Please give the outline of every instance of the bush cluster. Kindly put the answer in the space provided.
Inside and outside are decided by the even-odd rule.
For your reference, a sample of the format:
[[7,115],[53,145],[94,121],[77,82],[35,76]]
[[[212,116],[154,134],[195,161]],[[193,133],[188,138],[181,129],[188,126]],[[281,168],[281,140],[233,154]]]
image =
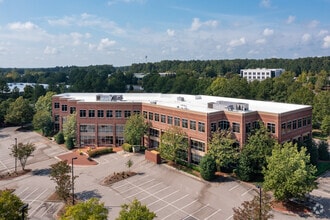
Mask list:
[[109,147],[110,148],[105,148],[101,149],[91,150],[87,152],[90,158],[91,157],[95,157],[106,154],[113,153],[113,148]]
[[132,149],[132,145],[127,143],[124,143],[122,146],[123,150],[127,152],[132,152],[133,150]]

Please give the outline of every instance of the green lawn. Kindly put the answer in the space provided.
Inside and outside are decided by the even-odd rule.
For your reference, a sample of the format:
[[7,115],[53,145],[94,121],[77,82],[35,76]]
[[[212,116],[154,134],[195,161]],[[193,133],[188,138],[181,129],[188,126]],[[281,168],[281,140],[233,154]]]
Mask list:
[[330,161],[319,161],[319,163],[317,165],[317,171],[316,176],[319,176],[323,174],[327,171],[330,170]]

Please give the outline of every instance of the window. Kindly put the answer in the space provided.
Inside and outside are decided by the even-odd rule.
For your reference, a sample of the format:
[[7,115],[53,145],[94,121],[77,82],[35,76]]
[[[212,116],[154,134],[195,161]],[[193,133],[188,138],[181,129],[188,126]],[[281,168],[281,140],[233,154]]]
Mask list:
[[98,131],[99,133],[108,132],[113,132],[113,126],[111,125],[99,125],[98,127]]
[[95,117],[95,110],[89,110],[89,117]]
[[221,120],[223,121],[219,121],[219,126],[218,126],[220,130],[228,130],[230,127],[230,123],[226,120]]
[[155,113],[155,121],[159,121],[159,114],[157,113]]
[[161,115],[161,121],[162,123],[166,123],[166,116],[165,115]]
[[233,122],[232,124],[233,128],[233,132],[238,133],[240,133],[240,124],[238,123]]
[[96,111],[98,112],[98,118],[103,118],[104,116],[104,110],[100,110]]
[[275,134],[275,124],[273,123],[267,123],[267,128],[268,132],[273,133],[271,134]]
[[251,124],[249,121],[248,124],[247,122],[245,127],[246,133],[250,133],[252,129]]
[[154,115],[153,112],[149,112],[149,120],[153,120]]
[[202,156],[195,154],[191,153],[191,161],[193,164],[197,164],[198,165],[199,164],[202,157]]
[[205,152],[205,143],[199,141],[191,140],[191,148],[194,149]]
[[293,121],[292,122],[292,127],[293,131],[295,129],[297,129],[297,121],[295,120]]
[[147,118],[147,111],[143,111],[143,116],[146,120]]
[[107,110],[106,113],[106,117],[109,118],[113,117],[113,111],[111,110]]
[[98,136],[98,144],[100,145],[102,145],[107,144],[105,145],[113,144],[113,136]]
[[188,128],[188,120],[186,119],[182,119],[182,127],[184,128]]
[[62,111],[65,112],[67,111],[67,105],[62,105]]
[[70,107],[70,114],[72,114],[76,112],[76,107]]
[[211,133],[212,132],[216,132],[217,128],[216,127],[216,123],[212,122],[210,126]]
[[86,110],[80,110],[80,117],[86,117]]
[[282,134],[285,134],[286,130],[286,123],[282,123],[281,126],[281,130]]
[[198,131],[201,132],[205,132],[205,123],[201,122],[198,122]]
[[167,123],[171,125],[173,124],[173,117],[171,116],[167,116]]
[[95,132],[95,125],[80,125],[80,132],[84,133],[89,132]]
[[122,133],[124,130],[124,125],[116,125],[116,133]]
[[155,129],[150,128],[149,131],[150,136],[155,137],[159,137],[159,131]]
[[192,130],[196,130],[196,121],[190,120],[190,129]]
[[131,116],[131,111],[129,110],[125,110],[124,113],[124,117],[127,118]]
[[140,114],[140,111],[139,110],[135,110],[134,109],[133,114]]
[[292,127],[292,122],[290,121],[288,122],[287,123],[287,130],[290,131],[291,131]]
[[174,125],[176,126],[180,126],[180,118],[176,117],[174,117]]
[[301,128],[302,126],[302,119],[298,119],[298,128]]
[[122,116],[122,111],[120,110],[116,110],[115,113],[116,118],[121,118]]
[[307,125],[310,125],[311,123],[311,117],[308,117],[307,120]]
[[307,118],[303,118],[303,126],[306,126],[307,124]]
[[260,129],[260,122],[258,121],[254,121],[252,124],[252,128],[255,129]]
[[56,102],[54,104],[54,108],[57,109],[61,108],[60,107],[60,103]]

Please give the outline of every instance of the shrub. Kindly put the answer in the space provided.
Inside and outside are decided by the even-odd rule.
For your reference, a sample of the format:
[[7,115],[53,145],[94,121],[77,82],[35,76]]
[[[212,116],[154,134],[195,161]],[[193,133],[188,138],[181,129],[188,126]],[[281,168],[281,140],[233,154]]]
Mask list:
[[89,157],[95,157],[106,154],[113,153],[113,148],[109,147],[109,148],[98,149],[89,151],[88,152]]
[[65,143],[66,143],[66,146],[68,150],[72,150],[74,147],[74,143],[73,138],[68,138]]
[[57,133],[57,135],[55,136],[55,140],[57,144],[64,144],[65,140],[64,141],[64,136],[62,132],[61,132]]
[[206,154],[201,160],[199,165],[200,167],[200,173],[203,179],[208,181],[214,179],[215,177],[216,168],[216,164],[214,158],[210,155]]
[[318,151],[319,159],[322,160],[326,160],[326,161],[330,159],[328,148],[328,143],[325,141],[320,141],[318,145]]
[[124,143],[122,146],[123,150],[127,152],[132,152],[132,145],[127,143]]

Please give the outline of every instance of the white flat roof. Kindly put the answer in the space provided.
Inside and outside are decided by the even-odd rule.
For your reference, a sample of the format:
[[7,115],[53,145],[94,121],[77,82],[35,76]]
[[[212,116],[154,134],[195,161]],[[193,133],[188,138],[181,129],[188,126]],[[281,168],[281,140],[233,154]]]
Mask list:
[[262,101],[243,99],[213,96],[199,95],[173,94],[149,93],[62,93],[54,96],[66,98],[74,100],[78,100],[81,102],[114,102],[112,101],[97,101],[96,97],[97,95],[106,96],[113,96],[115,95],[120,96],[120,94],[123,98],[122,100],[116,102],[133,102],[152,103],[161,106],[185,109],[195,111],[207,113],[218,112],[218,109],[210,108],[208,106],[209,103],[222,101],[223,102],[243,103],[249,105],[248,111],[238,111],[242,113],[254,111],[267,112],[277,114],[308,108],[312,107],[308,105],[303,105],[284,103],[275,102],[267,101]]

